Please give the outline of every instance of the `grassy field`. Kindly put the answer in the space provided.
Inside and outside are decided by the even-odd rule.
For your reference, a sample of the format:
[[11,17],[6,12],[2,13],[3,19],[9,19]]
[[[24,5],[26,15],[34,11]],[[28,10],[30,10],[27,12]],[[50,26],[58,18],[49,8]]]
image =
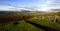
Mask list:
[[[34,25],[31,24],[26,22],[27,21],[22,20],[17,22],[19,23],[15,25],[14,26],[13,22],[5,23],[6,24],[2,23],[2,25],[0,22],[0,31],[46,31],[42,29],[34,26]],[[60,23],[51,21],[45,20],[47,19],[41,20],[36,16],[35,17],[31,16],[34,17],[29,19],[28,20],[35,23],[44,25],[49,26],[55,28],[60,29]],[[27,18],[30,16],[28,14],[28,17]],[[39,15],[38,14],[38,16],[39,16]]]
[[[13,26],[13,22],[8,23],[4,25],[2,23],[0,26],[0,31],[45,31],[45,30],[35,27],[35,26],[28,23],[23,20],[18,22],[20,24],[14,25]],[[51,21],[44,20],[36,19],[38,18],[35,18],[31,19],[27,19],[30,21],[35,23],[44,25],[49,26],[51,27],[60,29],[60,23],[55,23]]]
[[13,23],[12,22],[1,26],[0,24],[0,31],[45,31],[32,25],[28,23],[23,20],[18,22],[20,23],[16,25],[11,24]]
[[48,26],[55,28],[56,28],[60,29],[60,23],[52,21],[49,21],[45,19],[46,20],[41,20],[37,18],[32,18],[34,19],[29,19],[29,20],[38,24],[40,24]]

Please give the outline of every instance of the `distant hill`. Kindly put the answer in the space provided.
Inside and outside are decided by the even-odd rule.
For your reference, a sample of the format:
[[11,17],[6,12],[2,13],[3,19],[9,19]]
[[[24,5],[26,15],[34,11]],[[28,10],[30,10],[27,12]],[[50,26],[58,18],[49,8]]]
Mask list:
[[46,13],[43,11],[35,11],[25,10],[21,10],[20,12],[25,14],[28,13]]
[[60,9],[51,9],[51,12],[60,12]]
[[28,10],[21,10],[20,12],[25,14],[26,13],[32,12]]
[[43,11],[35,11],[25,10],[21,10],[19,11],[0,11],[0,16],[4,16],[13,15],[19,15],[29,13],[47,13]]
[[4,16],[11,15],[17,14],[17,11],[0,11],[0,16]]

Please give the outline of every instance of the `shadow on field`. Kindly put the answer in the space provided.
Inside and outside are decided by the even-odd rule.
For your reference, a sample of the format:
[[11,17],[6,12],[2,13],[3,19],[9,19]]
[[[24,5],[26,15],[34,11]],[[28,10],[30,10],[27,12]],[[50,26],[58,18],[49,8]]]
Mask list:
[[46,31],[60,31],[59,29],[54,28],[47,26],[39,24],[37,24],[28,20],[25,19],[23,15],[23,20],[33,25]]
[[[13,25],[17,25],[17,24],[20,24],[18,23],[19,20],[23,20],[39,28],[43,29],[43,30],[45,30],[45,31],[60,31],[59,29],[54,28],[47,26],[46,25],[36,24],[37,23],[31,22],[32,21],[26,20],[26,17],[24,16],[23,17],[20,17],[20,16],[17,17],[17,16],[16,17],[12,17],[12,18],[11,17],[5,17],[4,20],[3,20],[3,17],[2,20],[3,20],[2,22],[5,23],[8,22],[9,23],[9,22],[14,22]],[[20,18],[22,18],[20,19]],[[8,20],[10,20],[8,21]],[[14,22],[15,21],[15,22]],[[1,22],[0,23],[1,23]]]

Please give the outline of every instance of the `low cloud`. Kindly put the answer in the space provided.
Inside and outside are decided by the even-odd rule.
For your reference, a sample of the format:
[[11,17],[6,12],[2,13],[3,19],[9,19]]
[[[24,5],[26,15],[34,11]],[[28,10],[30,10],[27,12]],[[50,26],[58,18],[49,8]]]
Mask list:
[[[60,8],[57,6],[60,6],[60,1],[56,0],[48,0],[41,6],[41,10],[48,11],[50,10],[50,8]],[[57,7],[55,7],[55,6],[56,6]]]
[[60,5],[60,2],[57,0],[48,0],[50,1],[46,1],[46,5],[51,6],[57,5],[55,6]]

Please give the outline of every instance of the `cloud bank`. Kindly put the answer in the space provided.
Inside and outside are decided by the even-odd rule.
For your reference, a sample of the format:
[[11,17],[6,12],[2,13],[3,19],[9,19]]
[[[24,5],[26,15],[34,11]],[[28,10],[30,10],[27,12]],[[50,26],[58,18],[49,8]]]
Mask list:
[[[35,4],[31,4],[34,6],[28,7],[23,6],[25,7],[18,6],[20,7],[18,7],[16,6],[16,8],[11,8],[9,9],[14,9],[23,10],[23,9],[27,10],[31,10],[34,11],[32,10],[44,11],[50,11],[52,9],[60,8],[60,0],[33,0],[37,3]],[[2,3],[0,3],[0,6],[14,6],[15,7],[14,5]],[[41,4],[41,2],[42,2],[42,3]]]

